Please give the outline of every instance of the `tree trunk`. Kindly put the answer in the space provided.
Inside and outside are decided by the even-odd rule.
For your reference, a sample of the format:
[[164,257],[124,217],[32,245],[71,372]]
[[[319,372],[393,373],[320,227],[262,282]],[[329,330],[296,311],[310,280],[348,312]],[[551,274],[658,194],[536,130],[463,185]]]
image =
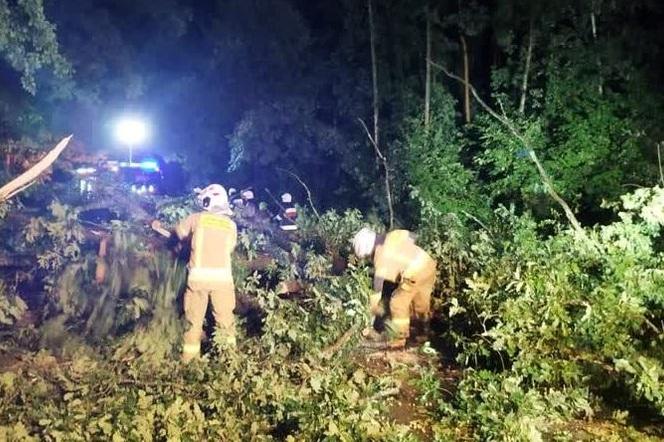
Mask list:
[[532,56],[533,42],[533,23],[531,19],[530,25],[528,41],[523,78],[521,90],[521,97],[519,107],[519,112],[524,115],[528,88],[528,82],[531,60]]
[[372,81],[373,103],[373,139],[375,144],[379,146],[379,103],[378,88],[377,67],[375,43],[375,30],[373,16],[372,0],[367,0],[368,10],[370,37],[371,62],[372,66]]
[[[597,51],[596,61],[598,72],[599,78],[598,91],[600,95],[603,95],[603,80],[601,72],[602,66],[599,54]],[[596,19],[596,15],[594,11],[594,4],[592,7],[593,9],[590,14],[592,31],[593,39],[596,44],[597,42],[597,32]]]
[[393,211],[389,175],[389,170],[386,157],[380,152],[379,133],[379,109],[378,78],[375,39],[375,30],[373,14],[372,0],[367,0],[370,36],[371,61],[372,67],[372,80],[373,102],[373,137],[370,137],[379,158],[382,162],[385,170],[385,188],[389,214],[389,225],[392,230],[394,221],[394,215]]
[[469,69],[469,61],[467,43],[465,37],[460,33],[460,39],[462,48],[463,62],[464,94],[464,109],[465,121],[468,125],[471,121],[470,98],[470,91],[469,84],[470,86]]
[[431,21],[429,9],[427,5],[426,18],[426,55],[425,88],[424,124],[426,129],[428,130],[430,122],[430,112],[431,90],[431,68],[430,64],[431,54]]
[[[573,228],[582,235],[586,236],[585,232],[578,221],[575,215],[569,206],[556,191],[552,181],[548,174],[544,168],[526,136],[520,133],[513,122],[509,118],[504,115],[500,115],[483,100],[472,85],[466,83],[478,104],[494,118],[508,128],[516,138],[528,152],[530,158],[537,168],[540,178],[551,197],[560,205]],[[464,82],[465,80],[447,70],[444,65],[432,62],[432,66],[437,67],[442,70],[445,75],[460,82]]]

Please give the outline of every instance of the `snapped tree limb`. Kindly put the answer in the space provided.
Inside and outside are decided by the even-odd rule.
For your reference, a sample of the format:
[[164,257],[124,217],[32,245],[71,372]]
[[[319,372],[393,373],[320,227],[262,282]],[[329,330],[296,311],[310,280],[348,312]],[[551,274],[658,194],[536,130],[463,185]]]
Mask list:
[[[500,115],[483,100],[475,88],[471,84],[467,84],[473,96],[484,110],[506,127],[523,146],[527,150],[529,157],[535,165],[542,181],[551,197],[561,206],[568,220],[575,230],[585,236],[585,232],[576,217],[574,213],[569,206],[556,191],[554,187],[553,182],[541,163],[535,151],[533,150],[525,136],[520,133],[512,121],[505,115]],[[443,65],[430,61],[432,65],[442,70],[445,75],[455,80],[465,83],[465,80],[447,70]]]
[[73,135],[64,138],[48,153],[38,162],[29,169],[11,181],[0,188],[0,202],[6,201],[27,188],[34,183],[39,176],[54,163],[61,153],[67,146]]

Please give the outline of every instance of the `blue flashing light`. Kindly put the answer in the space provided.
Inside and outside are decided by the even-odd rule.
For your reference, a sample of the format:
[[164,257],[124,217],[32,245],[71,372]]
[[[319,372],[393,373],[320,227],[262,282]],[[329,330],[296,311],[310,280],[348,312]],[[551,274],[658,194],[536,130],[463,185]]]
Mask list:
[[142,161],[139,165],[139,166],[142,170],[147,171],[157,172],[160,170],[157,162],[152,160],[148,160],[146,161]]

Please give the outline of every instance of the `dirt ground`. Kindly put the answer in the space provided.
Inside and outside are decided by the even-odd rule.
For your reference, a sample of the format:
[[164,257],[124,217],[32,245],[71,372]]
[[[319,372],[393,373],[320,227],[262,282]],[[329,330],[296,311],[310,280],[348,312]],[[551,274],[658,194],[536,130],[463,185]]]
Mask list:
[[432,423],[431,416],[425,405],[420,400],[420,393],[416,387],[416,383],[423,368],[433,368],[443,381],[443,388],[451,392],[460,376],[460,371],[456,366],[442,363],[437,355],[428,355],[421,352],[419,347],[398,351],[379,351],[358,349],[355,355],[356,360],[370,375],[377,376],[389,374],[396,376],[400,383],[398,390],[384,398],[390,416],[395,423],[407,425],[418,438],[423,441],[433,440]]
[[[438,378],[442,380],[442,387],[446,394],[452,395],[462,374],[458,366],[437,356],[424,354],[416,347],[400,351],[366,351],[358,348],[354,357],[358,363],[362,365],[368,373],[377,376],[392,374],[401,381],[398,390],[384,398],[391,418],[396,423],[409,426],[413,433],[423,442],[434,440],[432,427],[435,423],[426,405],[421,402],[417,383],[423,368],[435,369]],[[660,420],[649,420],[632,416],[622,423],[613,418],[610,413],[605,413],[592,420],[577,420],[566,423],[559,431],[576,441],[605,441],[664,442],[664,423]]]

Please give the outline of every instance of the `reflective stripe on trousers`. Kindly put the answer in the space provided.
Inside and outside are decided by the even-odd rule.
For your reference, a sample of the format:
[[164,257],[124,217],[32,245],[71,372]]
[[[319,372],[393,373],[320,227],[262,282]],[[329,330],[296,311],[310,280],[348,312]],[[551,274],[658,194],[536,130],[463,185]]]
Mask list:
[[188,362],[194,359],[199,357],[200,353],[201,346],[199,341],[198,343],[186,343],[183,345],[181,358],[183,362]]
[[189,269],[188,280],[196,282],[232,282],[232,273],[230,268],[202,267],[193,267]]
[[225,335],[227,336],[223,336],[220,338],[220,342],[224,347],[231,348],[235,348],[237,343],[236,338],[234,335]]
[[192,354],[196,354],[200,353],[200,349],[201,347],[200,343],[194,343],[188,344],[186,342],[183,346],[183,350],[182,348],[183,353]]
[[221,341],[230,346],[235,339],[234,315],[233,310],[235,306],[235,295],[233,285],[229,283],[216,289],[193,289],[191,285],[187,287],[184,297],[184,309],[185,317],[190,324],[183,336],[184,341],[182,358],[186,361],[196,357],[200,351],[200,345],[203,332],[203,325],[208,304],[212,303],[212,311],[217,332]]
[[392,318],[387,321],[385,325],[389,336],[393,339],[400,339],[409,337],[410,317],[404,318]]

